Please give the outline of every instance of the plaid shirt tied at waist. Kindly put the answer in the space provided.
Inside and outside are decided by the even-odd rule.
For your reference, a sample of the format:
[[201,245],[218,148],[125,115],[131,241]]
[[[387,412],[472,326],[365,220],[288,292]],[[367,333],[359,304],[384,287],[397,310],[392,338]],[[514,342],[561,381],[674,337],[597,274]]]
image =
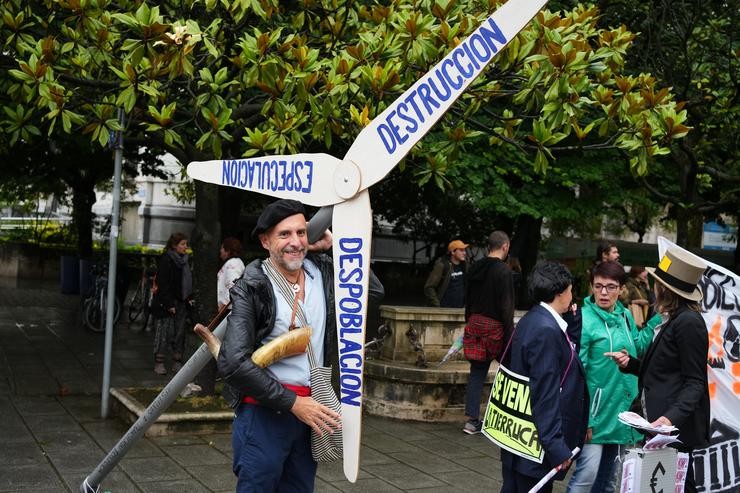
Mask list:
[[464,354],[467,360],[474,361],[491,361],[500,357],[503,349],[504,337],[504,326],[500,321],[478,314],[472,314],[468,319],[464,330],[463,343]]

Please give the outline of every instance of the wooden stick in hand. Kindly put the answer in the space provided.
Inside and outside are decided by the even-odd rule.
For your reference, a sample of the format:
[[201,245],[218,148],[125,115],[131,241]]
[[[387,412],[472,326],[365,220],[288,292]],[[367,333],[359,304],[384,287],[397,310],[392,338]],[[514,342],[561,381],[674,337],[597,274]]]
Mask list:
[[229,313],[229,305],[224,305],[218,312],[210,322],[207,327],[200,323],[196,324],[193,330],[206,344],[210,353],[217,359],[220,348],[220,340],[211,333]]

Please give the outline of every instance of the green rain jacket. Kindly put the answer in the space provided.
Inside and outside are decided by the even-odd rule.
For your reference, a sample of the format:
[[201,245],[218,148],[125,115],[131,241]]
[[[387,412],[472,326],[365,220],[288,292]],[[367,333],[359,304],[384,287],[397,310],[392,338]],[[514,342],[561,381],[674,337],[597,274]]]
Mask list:
[[604,356],[604,352],[615,352],[625,348],[632,357],[641,358],[652,341],[653,327],[638,330],[630,313],[621,303],[617,302],[612,312],[607,312],[596,305],[592,295],[584,300],[582,311],[582,325],[581,346],[579,355],[584,367],[590,397],[589,420],[588,428],[592,428],[592,444],[625,444],[634,443],[642,436],[632,428],[619,422],[617,418],[620,413],[629,409],[638,392],[638,381],[636,376],[620,372],[618,367],[611,358]]

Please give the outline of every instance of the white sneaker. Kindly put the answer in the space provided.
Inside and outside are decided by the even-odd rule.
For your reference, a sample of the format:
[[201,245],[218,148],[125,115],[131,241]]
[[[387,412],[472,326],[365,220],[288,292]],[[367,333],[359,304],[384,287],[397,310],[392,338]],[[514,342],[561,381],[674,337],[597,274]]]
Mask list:
[[467,434],[471,435],[481,433],[482,425],[482,421],[474,419],[471,419],[466,422],[464,426],[462,431]]

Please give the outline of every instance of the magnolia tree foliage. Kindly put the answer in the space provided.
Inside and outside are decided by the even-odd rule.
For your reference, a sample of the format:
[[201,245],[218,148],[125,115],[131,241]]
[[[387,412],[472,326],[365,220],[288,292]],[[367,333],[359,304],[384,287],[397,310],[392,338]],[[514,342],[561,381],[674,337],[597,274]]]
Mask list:
[[[715,219],[721,214],[737,223],[740,218],[740,154],[738,146],[740,114],[740,52],[737,34],[738,2],[721,0],[683,0],[646,2],[601,0],[601,4],[609,17],[645,34],[637,38],[628,58],[628,68],[633,71],[650,71],[673,88],[677,98],[684,102],[692,132],[671,146],[671,154],[646,177],[646,186],[662,204],[670,204],[669,214],[677,221],[678,243],[700,247],[702,218]],[[740,266],[740,254],[736,253],[736,266]],[[688,228],[689,224],[697,224],[697,228]]]
[[[336,1],[221,0],[162,2],[87,0],[7,0],[2,7],[3,64],[11,77],[3,77],[4,110],[2,124],[13,146],[51,135],[80,132],[102,146],[119,127],[115,108],[123,107],[128,117],[127,136],[137,142],[172,152],[181,159],[232,157],[322,150],[341,155],[364,125],[456,45],[496,8],[496,2],[454,1],[396,1],[389,5]],[[624,57],[635,36],[625,28],[599,29],[597,9],[580,6],[566,13],[543,12],[518,36],[435,129],[434,134],[413,150],[410,161],[421,184],[433,178],[440,186],[470,139],[485,135],[491,145],[513,144],[530,153],[535,171],[545,173],[554,151],[569,148],[617,148],[628,152],[633,173],[644,174],[653,157],[666,153],[672,140],[686,135],[685,113],[651,75],[625,76]]]
[[[96,146],[103,145],[118,128],[117,107],[126,110],[126,143],[173,153],[183,164],[195,160],[303,152],[327,152],[341,158],[360,130],[496,10],[499,2],[464,0],[400,0],[386,4],[347,1],[197,0],[150,2],[127,0],[7,0],[2,4],[1,53],[0,97],[4,105],[0,125],[12,147],[77,133]],[[567,11],[541,11],[493,62],[388,179],[373,187],[375,213],[412,229],[420,240],[448,241],[442,237],[455,231],[483,234],[492,227],[529,232],[529,263],[534,262],[543,217],[550,217],[552,232],[567,223],[587,227],[582,218],[600,214],[602,202],[622,203],[627,189],[620,185],[646,173],[673,144],[687,134],[686,113],[668,89],[649,74],[627,74],[624,61],[636,36],[623,26],[607,27],[596,8],[579,5]],[[196,252],[204,252],[196,268],[212,260],[222,233],[234,231],[235,218],[224,218],[244,197],[196,183]],[[609,162],[585,161],[577,156],[587,151],[609,151]],[[214,265],[195,276],[211,286]]]

